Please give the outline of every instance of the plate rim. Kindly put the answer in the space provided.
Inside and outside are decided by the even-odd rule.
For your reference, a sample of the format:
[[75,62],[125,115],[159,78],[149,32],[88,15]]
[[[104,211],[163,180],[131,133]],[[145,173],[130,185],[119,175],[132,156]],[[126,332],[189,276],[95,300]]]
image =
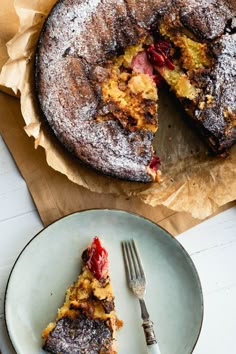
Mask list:
[[72,212],[67,214],[51,222],[45,226],[30,239],[25,245],[19,253],[14,262],[8,277],[7,283],[5,288],[4,299],[4,310],[3,312],[6,331],[11,344],[16,354],[18,353],[13,343],[8,326],[6,311],[8,290],[12,275],[17,264],[17,263],[24,252],[31,242],[47,229],[56,223],[71,216],[88,212],[98,211],[99,212],[115,212],[125,214],[129,214],[136,217],[140,218],[152,224],[156,227],[160,229],[165,232],[167,237],[171,238],[172,241],[175,242],[185,255],[191,265],[193,271],[195,275],[199,289],[200,300],[201,306],[201,320],[200,324],[194,345],[189,354],[192,354],[196,346],[200,336],[202,330],[205,311],[204,306],[204,302],[203,291],[201,283],[199,274],[195,265],[189,254],[181,243],[168,231],[157,223],[150,219],[144,216],[134,212],[122,209],[108,208],[87,208]]

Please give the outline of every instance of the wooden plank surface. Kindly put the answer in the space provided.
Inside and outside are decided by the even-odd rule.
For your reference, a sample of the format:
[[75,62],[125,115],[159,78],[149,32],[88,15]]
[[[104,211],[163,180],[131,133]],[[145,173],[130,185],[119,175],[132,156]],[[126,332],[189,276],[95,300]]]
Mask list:
[[178,239],[184,246],[189,253],[197,268],[201,281],[204,297],[204,318],[202,331],[199,340],[193,354],[232,354],[236,353],[236,343],[234,339],[236,324],[236,274],[235,270],[236,266],[236,208],[234,207],[198,225],[179,236]]

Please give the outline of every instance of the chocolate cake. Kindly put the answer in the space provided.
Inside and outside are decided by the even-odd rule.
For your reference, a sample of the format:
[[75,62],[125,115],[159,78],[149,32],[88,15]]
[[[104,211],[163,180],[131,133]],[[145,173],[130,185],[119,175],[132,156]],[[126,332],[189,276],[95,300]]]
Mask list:
[[122,321],[118,320],[115,310],[114,301],[114,297],[108,269],[108,256],[107,252],[102,245],[98,237],[95,237],[91,245],[83,252],[82,257],[84,264],[82,271],[77,280],[67,290],[64,304],[58,311],[57,317],[55,322],[51,322],[44,330],[42,334],[43,342],[43,349],[50,353],[59,354],[116,354],[116,330],[122,326]]
[[161,174],[159,170],[160,160],[152,146],[153,137],[158,128],[158,92],[161,80],[164,80],[180,101],[193,124],[215,153],[222,154],[236,141],[236,41],[234,33],[234,16],[236,8],[235,1],[219,0],[125,0],[59,0],[46,21],[42,30],[36,53],[35,70],[36,93],[42,113],[52,130],[63,145],[84,163],[106,174],[129,180],[146,182],[159,181]]

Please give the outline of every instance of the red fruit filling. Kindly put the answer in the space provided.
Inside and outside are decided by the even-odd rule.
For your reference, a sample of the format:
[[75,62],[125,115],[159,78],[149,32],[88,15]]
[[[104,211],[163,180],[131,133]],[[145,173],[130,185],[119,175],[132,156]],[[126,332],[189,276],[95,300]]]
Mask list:
[[144,50],[143,52],[139,52],[133,59],[131,63],[131,67],[133,70],[135,72],[139,74],[140,73],[146,74],[152,76],[153,72],[153,68],[151,64],[148,59],[147,54]]
[[154,172],[158,172],[156,171],[158,170],[161,163],[161,161],[159,157],[157,156],[153,156],[151,160],[150,165],[149,165],[152,171],[153,170]]
[[87,252],[87,256],[88,258],[86,262],[88,268],[98,280],[99,280],[105,276],[108,270],[108,254],[104,247],[102,246],[100,241],[98,237],[94,237],[92,244],[88,247]]
[[158,67],[162,67],[167,66],[170,70],[174,70],[174,66],[170,53],[171,47],[170,43],[164,40],[159,40],[153,44],[149,45],[146,50],[149,61],[154,65]]
[[158,51],[158,50],[167,57],[168,57],[169,59],[170,55],[171,46],[169,42],[165,40],[159,40],[154,43],[154,45],[156,50]]
[[133,59],[131,63],[131,69],[135,72],[139,74],[146,74],[150,76],[159,88],[161,85],[162,79],[158,73],[153,73],[155,67],[161,68],[165,66],[169,68],[170,70],[174,70],[174,65],[171,56],[171,46],[169,42],[165,40],[159,40],[154,43],[148,46],[145,51],[139,52]]
[[165,61],[164,57],[161,52],[157,51],[155,48],[154,44],[151,44],[147,49],[147,54],[149,59],[152,64],[158,66],[158,67],[162,67],[165,66]]

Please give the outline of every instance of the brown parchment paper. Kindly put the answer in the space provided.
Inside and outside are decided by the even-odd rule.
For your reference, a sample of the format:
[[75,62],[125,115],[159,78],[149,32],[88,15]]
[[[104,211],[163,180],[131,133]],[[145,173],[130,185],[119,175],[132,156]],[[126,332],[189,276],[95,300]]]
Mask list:
[[19,17],[19,28],[17,33],[7,44],[9,59],[3,67],[0,77],[0,84],[10,88],[16,93],[20,92],[21,98],[21,109],[27,134],[34,138],[35,147],[41,146],[45,152],[47,164],[67,178],[76,185],[86,189],[90,192],[108,194],[125,198],[135,197],[139,201],[143,202],[152,207],[161,206],[175,211],[191,213],[193,217],[201,219],[213,214],[219,207],[236,199],[236,146],[232,149],[231,154],[225,159],[209,157],[206,146],[200,140],[196,134],[186,123],[183,118],[183,112],[168,92],[162,91],[160,99],[160,129],[156,136],[154,145],[163,162],[163,180],[161,184],[156,183],[148,184],[121,181],[101,175],[79,163],[76,159],[61,148],[54,137],[48,134],[42,123],[35,100],[33,89],[33,61],[35,46],[43,22],[56,0],[14,0],[15,11]]
[[[7,46],[5,44],[14,36],[17,31],[19,26],[19,22],[17,14],[16,14],[14,6],[13,1],[9,1],[3,0],[1,1],[0,10],[0,69],[1,69],[3,65],[4,65],[8,58]],[[4,86],[0,86],[1,90],[10,94],[14,93],[9,89]],[[11,25],[9,27],[9,20]]]

